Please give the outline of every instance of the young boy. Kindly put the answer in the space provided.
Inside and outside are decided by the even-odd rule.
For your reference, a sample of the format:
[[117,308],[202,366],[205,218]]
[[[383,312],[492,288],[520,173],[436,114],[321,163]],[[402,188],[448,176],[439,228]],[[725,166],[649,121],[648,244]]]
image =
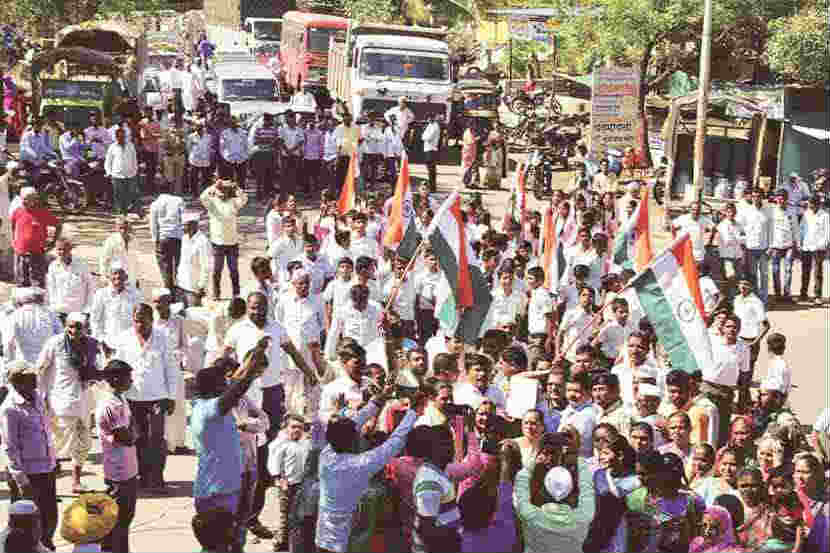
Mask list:
[[569,348],[562,356],[572,363],[576,362],[576,351],[579,346],[590,342],[590,333],[582,330],[590,321],[593,315],[593,309],[594,289],[586,285],[580,288],[578,298],[580,304],[567,311],[563,317],[558,333],[557,351],[561,352],[563,347]]
[[326,287],[321,296],[324,303],[324,312],[326,329],[329,329],[334,316],[336,306],[342,306],[347,304],[349,300],[349,292],[353,284],[351,280],[353,272],[354,264],[351,258],[344,256],[338,260],[336,278],[329,282]]
[[555,335],[555,326],[553,317],[555,305],[555,297],[544,287],[545,273],[541,267],[533,266],[526,271],[526,282],[528,289],[527,313],[528,323],[527,327],[529,335],[540,334]]
[[783,356],[786,349],[786,338],[783,334],[777,333],[771,333],[767,339],[767,343],[769,354],[769,359],[766,377],[770,379],[774,378],[779,379],[783,382],[785,390],[785,397],[788,395],[791,388],[792,370],[788,363]]
[[613,367],[619,354],[621,348],[634,328],[629,321],[628,303],[623,297],[616,297],[612,302],[614,319],[607,322],[603,325],[592,344],[597,350],[599,364],[609,370]]
[[311,448],[311,439],[305,436],[305,421],[298,415],[290,414],[286,416],[284,439],[272,442],[269,447],[268,466],[268,471],[276,482],[279,495],[279,519],[276,526],[275,551],[282,551],[287,550],[288,529],[286,524],[290,507],[299,488],[302,483],[306,460]]

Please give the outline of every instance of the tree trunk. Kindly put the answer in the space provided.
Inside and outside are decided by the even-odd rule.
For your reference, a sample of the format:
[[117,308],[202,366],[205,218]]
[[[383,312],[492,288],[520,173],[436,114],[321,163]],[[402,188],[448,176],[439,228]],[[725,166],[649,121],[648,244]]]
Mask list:
[[647,72],[649,63],[652,56],[653,44],[648,44],[641,58],[639,71],[640,75],[640,93],[638,103],[638,116],[640,123],[640,128],[638,134],[638,146],[642,154],[641,159],[644,166],[648,168],[653,167],[653,163],[649,146],[649,135],[648,122],[645,109],[646,97],[649,90],[649,84]]

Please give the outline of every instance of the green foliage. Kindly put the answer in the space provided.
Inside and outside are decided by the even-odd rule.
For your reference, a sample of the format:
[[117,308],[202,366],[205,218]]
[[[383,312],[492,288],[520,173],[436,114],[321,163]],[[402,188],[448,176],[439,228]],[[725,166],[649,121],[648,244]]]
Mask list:
[[368,21],[377,22],[392,22],[397,14],[398,8],[398,2],[394,0],[344,0],[343,3],[347,16],[357,22],[364,22]]
[[794,16],[775,20],[770,24],[771,36],[767,44],[767,54],[771,69],[791,80],[807,83],[830,83],[830,53],[827,48],[830,41],[830,26],[828,22],[827,15],[830,4],[827,0],[821,0],[815,4],[804,9]]
[[75,24],[92,19],[106,19],[116,15],[125,16],[138,11],[145,13],[150,13],[166,8],[170,2],[166,0],[15,0],[11,7],[11,15],[18,21],[18,25],[28,29],[41,36],[49,36],[65,26]]

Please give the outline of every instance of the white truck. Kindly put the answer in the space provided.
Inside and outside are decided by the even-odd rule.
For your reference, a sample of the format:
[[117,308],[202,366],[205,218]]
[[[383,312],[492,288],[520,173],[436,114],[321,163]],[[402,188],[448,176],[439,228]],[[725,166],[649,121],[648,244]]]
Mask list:
[[255,56],[263,52],[263,50],[273,50],[278,52],[282,28],[282,18],[270,18],[248,17],[243,24],[243,29],[247,34],[247,45],[250,52]]
[[212,73],[208,81],[208,88],[213,90],[217,97],[218,102],[229,104],[231,115],[238,116],[243,119],[254,118],[264,112],[278,113],[284,109],[284,104],[280,102],[280,91],[279,84],[270,70],[257,62],[255,58],[246,52],[223,52],[217,54]]
[[445,30],[421,27],[378,24],[351,24],[344,42],[330,41],[327,84],[333,97],[346,105],[356,119],[361,119],[371,112],[383,113],[397,104],[399,97],[406,97],[418,123],[423,123],[429,115],[438,114],[443,123],[449,122],[453,86],[449,51]]

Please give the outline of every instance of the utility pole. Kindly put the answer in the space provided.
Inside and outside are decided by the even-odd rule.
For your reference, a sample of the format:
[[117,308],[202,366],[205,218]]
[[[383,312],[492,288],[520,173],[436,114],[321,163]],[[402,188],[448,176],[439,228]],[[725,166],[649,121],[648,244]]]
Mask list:
[[704,15],[700,62],[697,113],[694,156],[694,171],[693,188],[696,200],[700,203],[702,198],[704,163],[703,163],[706,132],[706,124],[708,104],[711,81],[711,46],[712,24],[712,0],[704,0]]

